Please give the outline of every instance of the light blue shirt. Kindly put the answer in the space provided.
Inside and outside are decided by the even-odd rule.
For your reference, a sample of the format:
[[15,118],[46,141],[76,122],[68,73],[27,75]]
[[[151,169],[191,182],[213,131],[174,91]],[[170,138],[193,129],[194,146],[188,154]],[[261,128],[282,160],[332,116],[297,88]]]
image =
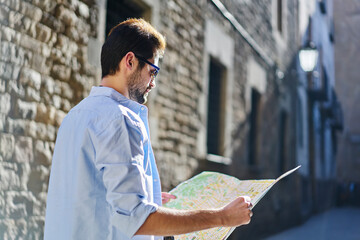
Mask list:
[[148,112],[146,107],[130,100],[111,88],[103,87],[93,87],[89,96],[72,109],[64,119],[59,129],[55,146],[48,191],[44,238],[48,240],[57,239],[75,240],[136,239],[159,239],[152,236],[133,236],[149,215],[161,205],[161,188],[159,176],[151,146],[149,135],[148,120]]

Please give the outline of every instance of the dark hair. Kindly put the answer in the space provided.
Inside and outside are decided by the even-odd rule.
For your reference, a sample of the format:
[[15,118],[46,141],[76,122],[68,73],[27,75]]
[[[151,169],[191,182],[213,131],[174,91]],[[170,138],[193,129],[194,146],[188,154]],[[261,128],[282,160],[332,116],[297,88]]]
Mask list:
[[[164,52],[166,44],[164,36],[161,34],[153,27],[149,23],[142,19],[129,19],[120,23],[111,29],[105,42],[102,47],[101,54],[102,77],[115,74],[119,69],[119,64],[123,57],[130,51],[147,59],[153,58],[156,55],[162,56]],[[139,60],[140,67],[144,66],[143,62]]]

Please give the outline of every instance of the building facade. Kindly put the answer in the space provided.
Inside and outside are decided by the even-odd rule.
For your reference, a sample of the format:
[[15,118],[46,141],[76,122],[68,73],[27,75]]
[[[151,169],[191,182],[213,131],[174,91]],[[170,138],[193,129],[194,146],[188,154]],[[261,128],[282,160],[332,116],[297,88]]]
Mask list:
[[333,2],[329,0],[327,1],[315,1],[310,5],[306,5],[302,6],[303,12],[299,17],[303,23],[302,34],[302,46],[312,43],[316,47],[318,54],[315,67],[312,71],[305,73],[298,63],[298,70],[299,80],[297,88],[297,156],[298,163],[304,166],[300,170],[302,185],[302,199],[301,210],[303,217],[313,212],[317,212],[325,210],[334,205],[336,201],[336,151],[337,145],[336,136],[337,132],[342,130],[343,126],[343,120],[341,104],[337,98],[335,86],[334,41],[335,38],[334,33]]
[[92,1],[38,1],[2,0],[0,4],[0,133],[0,239],[42,239],[48,181],[52,156],[57,130],[66,112],[88,94],[91,87],[99,81],[100,72],[96,62],[98,49],[97,42],[102,42],[105,36],[98,34],[99,7]]
[[346,1],[346,5],[340,1],[334,0],[334,13],[336,40],[335,43],[335,63],[336,89],[340,102],[342,103],[344,116],[344,128],[343,132],[339,134],[338,150],[337,155],[337,177],[339,185],[339,204],[347,203],[360,205],[360,126],[357,121],[360,119],[360,108],[356,106],[360,99],[360,89],[359,70],[358,66],[360,62],[359,48],[360,44],[359,39],[359,32],[356,30],[359,22],[360,3],[357,1]]
[[[151,138],[164,190],[168,190],[202,170],[211,170],[227,173],[242,179],[254,179],[275,178],[285,171],[300,164],[306,169],[279,183],[254,209],[255,216],[251,224],[234,232],[231,238],[236,239],[240,236],[255,239],[298,223],[312,213],[303,203],[304,195],[312,191],[310,181],[309,147],[301,147],[307,145],[307,83],[303,75],[299,73],[297,52],[303,43],[308,24],[300,17],[304,6],[298,0],[240,0],[201,0],[197,1],[183,0],[81,0],[44,1],[34,0],[1,0],[0,5],[0,160],[0,238],[9,239],[20,237],[27,239],[41,239],[45,213],[47,185],[50,169],[52,152],[57,130],[66,112],[88,94],[91,86],[99,84],[101,74],[99,57],[101,46],[108,32],[116,23],[130,17],[142,17],[151,22],[167,38],[167,49],[160,64],[161,70],[157,80],[157,87],[151,92],[148,102]],[[328,161],[333,161],[332,153],[325,152],[330,160],[323,160],[321,153],[315,163],[322,167],[325,161],[327,176],[331,178]],[[312,206],[314,198],[308,197],[308,204]],[[326,148],[332,147],[332,142],[325,142]],[[324,133],[327,137],[331,132],[327,127]],[[333,68],[328,74],[333,81]],[[299,146],[299,134],[304,144]],[[299,109],[304,113],[299,120]],[[300,120],[305,123],[303,127],[299,127]]]

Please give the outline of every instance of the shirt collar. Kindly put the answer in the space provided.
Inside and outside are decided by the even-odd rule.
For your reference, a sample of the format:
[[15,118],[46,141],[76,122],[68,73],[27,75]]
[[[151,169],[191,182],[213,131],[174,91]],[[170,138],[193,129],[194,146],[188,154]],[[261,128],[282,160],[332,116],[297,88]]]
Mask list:
[[90,92],[90,96],[106,96],[118,102],[122,105],[127,107],[136,113],[140,113],[142,111],[140,110],[145,110],[147,113],[147,107],[134,101],[129,99],[118,92],[114,89],[109,87],[100,86],[102,87],[93,86]]

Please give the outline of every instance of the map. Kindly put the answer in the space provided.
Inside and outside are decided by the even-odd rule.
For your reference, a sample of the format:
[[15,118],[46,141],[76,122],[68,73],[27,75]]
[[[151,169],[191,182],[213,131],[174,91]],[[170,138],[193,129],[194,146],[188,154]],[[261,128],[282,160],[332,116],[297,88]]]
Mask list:
[[[168,202],[168,203],[163,206],[170,208],[186,210],[191,210],[215,208],[221,207],[229,203],[237,197],[246,195],[249,196],[254,207],[276,182],[298,169],[301,166],[299,166],[285,173],[276,179],[260,180],[240,180],[234,177],[224,174],[213,172],[203,172],[188,180],[178,185],[178,186],[169,192],[178,198]],[[213,240],[225,239],[230,235],[235,228],[225,227],[218,227],[196,232],[175,236],[175,239],[180,240],[191,240],[200,239]]]

